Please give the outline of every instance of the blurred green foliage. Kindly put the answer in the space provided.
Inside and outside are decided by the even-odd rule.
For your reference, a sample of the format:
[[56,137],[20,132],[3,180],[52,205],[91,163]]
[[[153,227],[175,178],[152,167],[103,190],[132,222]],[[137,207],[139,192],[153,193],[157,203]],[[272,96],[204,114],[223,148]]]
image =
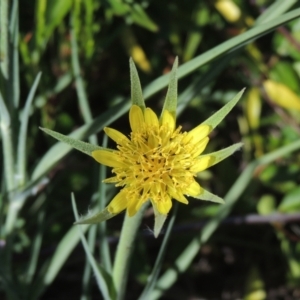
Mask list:
[[[67,146],[55,145],[55,140],[39,131],[39,126],[77,137],[94,139],[101,146],[103,127],[113,122],[113,127],[129,133],[127,111],[129,106],[130,84],[128,60],[131,55],[138,68],[142,84],[146,92],[153,88],[156,92],[148,101],[156,112],[160,110],[165,94],[163,83],[154,80],[169,72],[176,55],[183,68],[214,47],[241,35],[254,26],[263,26],[269,22],[283,18],[286,12],[296,11],[299,17],[291,17],[289,22],[258,39],[259,34],[249,43],[218,55],[181,78],[179,82],[179,123],[186,131],[199,124],[232,98],[242,87],[247,87],[247,93],[239,105],[213,133],[207,151],[211,152],[240,141],[244,142],[244,148],[229,159],[201,174],[199,180],[204,187],[223,197],[238,182],[241,192],[227,210],[191,199],[189,206],[180,205],[161,271],[172,270],[175,261],[189,242],[198,236],[205,220],[220,220],[218,213],[226,215],[225,224],[216,224],[217,231],[202,246],[191,263],[174,284],[166,285],[162,299],[184,299],[195,297],[210,299],[300,299],[300,167],[299,141],[300,129],[300,36],[299,1],[241,0],[198,1],[72,0],[0,0],[1,49],[0,104],[2,166],[0,206],[0,299],[100,299],[100,295],[83,251],[74,221],[70,198],[71,191],[75,192],[79,212],[85,215],[87,208],[97,206],[99,193],[105,193],[104,201],[109,201],[115,193],[114,187],[108,185],[105,192],[99,182],[99,166],[89,157],[74,151],[65,156],[70,150]],[[126,299],[137,299],[146,283],[162,241],[147,234],[153,223],[153,213],[150,209],[146,214],[135,249],[129,280]],[[109,271],[108,252],[113,256],[123,217],[119,216],[107,222],[106,239],[104,239],[102,225],[93,230],[83,226],[84,231],[89,231],[87,238],[97,260]],[[247,223],[246,218],[240,223],[233,221],[239,216],[246,217],[254,214],[261,222]],[[263,160],[277,151],[282,151],[272,160]],[[281,221],[289,215],[295,216],[288,222]],[[156,299],[161,295],[154,294],[148,299]],[[278,219],[267,219],[277,214]]]

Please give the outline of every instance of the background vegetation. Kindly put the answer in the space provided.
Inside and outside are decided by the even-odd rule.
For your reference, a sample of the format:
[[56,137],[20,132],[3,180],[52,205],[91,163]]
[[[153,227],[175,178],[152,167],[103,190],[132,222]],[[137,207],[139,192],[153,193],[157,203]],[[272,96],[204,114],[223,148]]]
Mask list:
[[[74,191],[79,213],[84,214],[101,200],[109,201],[116,191],[110,186],[103,187],[100,182],[107,172],[90,158],[59,143],[39,130],[39,126],[47,128],[98,144],[107,143],[101,128],[109,124],[129,134],[128,114],[130,87],[128,59],[132,56],[138,68],[147,103],[157,112],[161,109],[168,77],[160,77],[168,73],[177,55],[182,66],[179,70],[179,123],[187,131],[207,118],[246,86],[246,93],[238,105],[213,133],[207,151],[211,152],[241,141],[245,142],[243,149],[218,165],[200,174],[199,179],[203,186],[225,199],[227,205],[221,206],[191,199],[188,207],[180,204],[161,268],[162,276],[145,299],[279,299],[300,299],[300,187],[300,150],[300,22],[299,1],[240,0],[198,1],[40,0],[0,0],[1,45],[0,105],[2,156],[0,211],[0,299],[101,299],[101,294],[81,244],[77,228],[72,225],[74,218],[69,194]],[[164,235],[155,240],[152,235],[153,211],[147,210],[140,229],[129,275],[126,299],[137,299],[143,290],[161,246]],[[124,215],[123,214],[99,226],[84,227],[90,248],[98,261],[109,274]]]

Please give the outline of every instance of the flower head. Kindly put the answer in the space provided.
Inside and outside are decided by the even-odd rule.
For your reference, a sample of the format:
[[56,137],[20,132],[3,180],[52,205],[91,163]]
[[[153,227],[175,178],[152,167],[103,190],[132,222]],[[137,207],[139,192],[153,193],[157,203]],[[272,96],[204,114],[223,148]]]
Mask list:
[[195,179],[197,173],[207,168],[214,161],[212,156],[199,156],[204,150],[209,140],[207,136],[210,131],[209,125],[202,125],[188,133],[181,130],[181,125],[175,130],[175,121],[169,111],[165,110],[160,121],[156,115],[149,107],[143,111],[138,105],[133,105],[130,110],[129,116],[132,132],[128,138],[117,130],[109,128],[104,129],[107,135],[117,143],[118,150],[112,151],[103,149],[92,152],[92,156],[100,163],[112,167],[114,175],[103,182],[112,183],[123,188],[109,204],[108,209],[111,213],[118,213],[127,208],[130,217],[138,211],[142,204],[149,200],[160,214],[167,214],[172,206],[172,198],[187,205],[188,201],[184,195],[195,196],[201,195],[202,189]]
[[166,98],[160,118],[151,109],[146,107],[144,101],[137,71],[132,60],[130,60],[131,90],[132,105],[129,111],[129,119],[132,132],[128,137],[114,129],[106,127],[104,131],[117,145],[116,150],[104,148],[77,140],[45,128],[41,129],[59,140],[91,156],[100,163],[113,168],[112,170],[113,176],[103,181],[107,183],[113,183],[118,187],[123,187],[105,209],[94,215],[85,217],[75,224],[89,224],[98,223],[113,217],[127,208],[128,216],[134,216],[145,202],[151,201],[155,215],[154,233],[157,237],[171,208],[173,199],[185,204],[189,203],[186,196],[192,196],[193,198],[220,203],[224,203],[223,199],[211,193],[200,186],[196,179],[198,173],[210,167],[226,158],[243,145],[238,143],[216,152],[202,155],[209,140],[208,134],[218,125],[237,103],[244,91],[239,92],[234,98],[213,115],[189,132],[182,131],[182,126],[176,127],[177,89],[177,60],[176,58],[170,77],[170,81]]
[[222,199],[203,189],[196,180],[197,174],[225,158],[242,145],[238,144],[214,153],[201,156],[209,140],[208,134],[232,108],[238,99],[233,99],[229,107],[200,125],[188,132],[183,132],[181,126],[176,127],[177,85],[176,73],[177,69],[177,60],[171,74],[171,79],[164,107],[160,118],[149,108],[145,106],[135,66],[131,63],[131,74],[133,102],[129,112],[129,117],[131,133],[128,137],[114,129],[106,127],[104,131],[117,145],[117,150],[101,149],[93,151],[91,156],[98,162],[112,168],[113,177],[107,178],[104,182],[113,183],[118,187],[122,187],[121,191],[116,195],[107,207],[109,214],[117,214],[126,209],[129,216],[133,216],[146,201],[150,200],[156,213],[162,215],[167,215],[172,206],[172,199],[188,205],[187,196],[222,203]]

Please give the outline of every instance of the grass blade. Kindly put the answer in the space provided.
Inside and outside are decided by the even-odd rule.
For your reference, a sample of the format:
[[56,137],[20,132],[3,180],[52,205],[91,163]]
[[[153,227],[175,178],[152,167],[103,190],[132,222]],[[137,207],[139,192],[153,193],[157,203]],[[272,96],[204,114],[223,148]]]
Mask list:
[[[178,79],[181,79],[205,64],[222,55],[245,46],[245,45],[262,36],[270,32],[275,28],[292,20],[300,16],[300,9],[296,9],[279,17],[271,21],[255,27],[215,47],[201,55],[198,56],[182,65],[178,69]],[[148,85],[144,92],[145,100],[151,96],[168,85],[169,75],[167,74],[158,78]]]
[[41,71],[36,77],[36,78],[31,88],[28,96],[26,100],[25,107],[22,115],[21,120],[19,135],[18,141],[17,158],[17,173],[19,185],[21,186],[25,184],[26,168],[26,153],[27,133],[28,123],[30,111],[33,99],[38,85],[41,77]]
[[[0,41],[0,52],[1,56],[0,65],[0,69],[3,76],[3,78],[8,79],[9,71],[9,48],[8,50],[9,45],[8,38],[8,17],[9,1],[7,0],[0,0],[0,26],[1,30]],[[3,88],[3,86],[0,87]]]
[[[78,227],[72,226],[68,232],[64,236],[60,241],[50,261],[45,263],[41,270],[42,270],[41,274],[37,279],[34,285],[30,294],[30,299],[39,299],[40,295],[42,294],[46,287],[50,285],[54,280],[71,253],[80,241],[80,237],[78,233]],[[84,233],[89,227],[89,225],[82,225],[81,229]]]
[[[100,254],[101,260],[105,269],[108,273],[111,273],[112,269],[111,255],[110,254],[109,245],[108,240],[106,236],[107,232],[106,227],[106,222],[101,222],[99,225],[99,236],[100,250]],[[98,202],[98,206],[100,211],[104,209],[107,202],[106,190],[107,190],[106,184],[103,183],[103,181],[106,177],[106,169],[107,169],[105,165],[100,165],[99,187],[98,189],[99,197]],[[108,138],[107,135],[104,135],[103,140],[102,147],[105,148],[107,147]]]
[[[104,298],[108,300],[112,300],[109,291],[110,290],[108,280],[112,281],[111,280],[111,278],[109,274],[104,271],[104,269],[100,266],[98,266],[91,252],[90,251],[88,244],[83,233],[81,229],[81,226],[78,226],[79,234],[80,234],[80,238],[86,254],[93,270],[98,286]],[[79,219],[77,210],[75,202],[74,196],[72,193],[72,205],[76,221]],[[106,278],[103,276],[105,274]]]
[[12,4],[12,8],[11,12],[9,28],[10,42],[9,48],[10,56],[10,77],[9,84],[10,102],[12,107],[17,108],[19,105],[20,96],[19,69],[19,55],[18,51],[19,35],[19,24],[18,11],[19,13],[18,4],[18,0],[14,0]]
[[[78,53],[78,47],[76,37],[76,33],[74,25],[75,14],[76,13],[72,12],[71,19],[71,28],[70,32],[71,36],[71,50],[72,66],[75,78],[76,88],[77,94],[80,110],[82,113],[83,118],[85,123],[88,123],[92,121],[92,115],[90,107],[88,101],[86,91],[85,91],[83,79],[81,75],[80,68]],[[97,144],[97,139],[95,135],[93,135],[89,137],[90,144],[91,143],[95,145]]]
[[256,25],[268,22],[273,19],[281,15],[290,9],[294,4],[298,2],[298,0],[288,0],[284,1],[278,0],[271,4],[265,12],[257,18],[255,23]]
[[149,299],[149,295],[152,291],[155,286],[158,277],[160,272],[163,261],[164,256],[167,249],[167,245],[170,237],[173,226],[175,222],[176,217],[178,208],[178,203],[176,202],[173,210],[172,215],[168,224],[167,229],[165,233],[164,238],[162,243],[158,254],[153,268],[151,273],[148,278],[147,283],[142,293],[138,299],[139,300],[145,300]]

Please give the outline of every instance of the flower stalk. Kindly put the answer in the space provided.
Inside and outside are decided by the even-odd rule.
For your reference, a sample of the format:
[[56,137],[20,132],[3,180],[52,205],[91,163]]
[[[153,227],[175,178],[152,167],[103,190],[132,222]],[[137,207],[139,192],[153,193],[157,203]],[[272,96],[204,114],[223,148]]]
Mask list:
[[146,203],[133,217],[129,217],[127,213],[125,216],[124,221],[122,228],[120,239],[118,245],[114,263],[113,271],[112,275],[115,288],[118,296],[117,297],[118,300],[122,300],[125,295],[125,290],[127,282],[131,258],[135,243],[134,243],[137,233],[139,227],[144,214],[145,209],[147,208],[148,204]]

